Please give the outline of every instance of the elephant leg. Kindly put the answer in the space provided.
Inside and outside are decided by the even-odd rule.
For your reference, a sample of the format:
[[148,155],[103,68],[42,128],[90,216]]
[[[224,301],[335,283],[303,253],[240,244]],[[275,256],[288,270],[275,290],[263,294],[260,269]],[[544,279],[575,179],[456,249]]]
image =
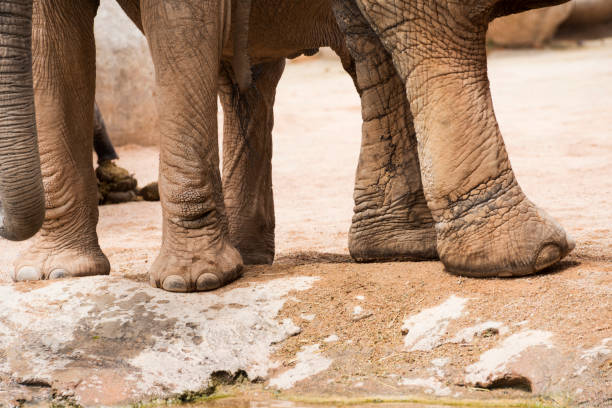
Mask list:
[[33,40],[33,71],[38,131],[43,179],[46,201],[46,217],[41,231],[30,248],[19,256],[15,264],[14,280],[53,279],[63,277],[108,274],[110,270],[109,262],[100,249],[96,232],[96,226],[98,218],[96,181],[92,167],[93,122],[95,79],[95,50],[93,30],[93,20],[97,10],[97,0],[83,0],[76,3],[72,0],[34,1]]
[[363,124],[361,150],[356,175],[354,215],[349,235],[349,252],[356,261],[424,260],[437,259],[434,223],[423,193],[414,128],[404,85],[397,73],[389,55],[358,11],[335,6],[338,23],[344,33],[348,52],[338,52],[345,68],[351,75],[361,99]]
[[197,0],[172,2],[153,0],[141,0],[141,8],[144,31],[148,41],[156,71],[156,99],[159,115],[159,127],[161,144],[159,185],[163,218],[163,234],[161,250],[150,271],[151,284],[169,291],[184,292],[212,290],[224,285],[239,277],[242,269],[242,258],[230,241],[221,186],[217,129],[217,97],[219,68],[219,3],[213,0]]
[[[528,275],[552,265],[570,252],[574,244],[557,222],[528,200],[517,183],[495,118],[488,80],[485,42],[487,26],[496,1],[400,0],[390,4],[381,0],[355,0],[358,6],[392,57],[396,67],[406,84],[406,90],[414,118],[425,197],[436,224],[438,253],[447,270],[453,273],[479,277]],[[349,7],[354,3],[344,2]]]
[[219,93],[224,113],[223,152],[223,189],[231,242],[239,251],[245,264],[269,264],[273,263],[275,246],[274,239],[275,218],[272,185],[272,131],[274,119],[273,110],[276,88],[284,69],[285,61],[282,59],[253,67],[253,84],[246,92],[240,92],[230,63],[223,63],[221,69]]

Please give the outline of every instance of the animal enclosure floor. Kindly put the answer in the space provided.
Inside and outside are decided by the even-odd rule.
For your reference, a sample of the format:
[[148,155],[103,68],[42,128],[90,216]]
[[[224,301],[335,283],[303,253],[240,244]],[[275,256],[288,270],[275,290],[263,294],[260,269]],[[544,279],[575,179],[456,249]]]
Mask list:
[[[489,73],[496,112],[516,175],[527,196],[557,219],[576,240],[576,250],[559,265],[538,276],[521,279],[472,280],[448,275],[439,262],[354,264],[347,253],[347,232],[351,223],[353,184],[361,137],[360,101],[348,76],[335,59],[319,58],[289,63],[278,90],[275,112],[273,178],[276,211],[276,264],[245,268],[244,278],[213,294],[188,295],[189,302],[211,305],[201,315],[189,314],[184,322],[171,305],[180,299],[148,288],[147,272],[161,243],[161,212],[159,203],[139,202],[101,207],[98,230],[101,245],[112,265],[111,277],[15,285],[10,280],[13,260],[29,244],[0,241],[0,338],[0,403],[17,395],[34,400],[59,392],[83,404],[117,403],[203,388],[211,371],[224,369],[222,359],[197,371],[193,358],[212,359],[201,340],[183,336],[189,325],[227,327],[253,336],[228,351],[228,372],[243,369],[261,374],[262,383],[245,386],[270,398],[304,399],[304,404],[335,396],[356,400],[375,395],[399,401],[403,395],[416,395],[432,403],[445,401],[542,398],[546,405],[561,403],[609,406],[612,392],[612,40],[587,42],[580,47],[526,51],[494,51],[489,58]],[[118,148],[120,165],[134,172],[141,186],[157,178],[158,149],[131,145]],[[88,297],[103,294],[107,297],[77,304],[66,296],[58,300],[60,315],[45,313],[45,306],[64,293]],[[226,298],[247,289],[263,295],[265,302],[233,303]],[[137,337],[162,323],[169,334],[162,340]],[[240,311],[253,327],[233,326],[226,316]],[[143,299],[155,300],[160,307],[142,314]],[[113,373],[137,384],[128,390],[113,378]],[[259,357],[242,361],[239,351],[248,349]],[[57,327],[58,334],[47,342],[44,331]],[[82,385],[95,374],[98,378],[91,387]],[[131,301],[115,293],[123,286]],[[45,319],[59,319],[55,325],[40,323]],[[104,315],[101,305],[118,312]],[[256,334],[267,328],[274,336]]]

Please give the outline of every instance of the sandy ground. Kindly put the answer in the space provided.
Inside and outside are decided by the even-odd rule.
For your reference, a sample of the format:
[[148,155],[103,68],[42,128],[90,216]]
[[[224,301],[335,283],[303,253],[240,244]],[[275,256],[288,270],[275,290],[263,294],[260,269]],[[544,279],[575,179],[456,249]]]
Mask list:
[[[347,254],[347,234],[352,214],[352,191],[360,141],[360,104],[351,82],[336,60],[325,58],[289,64],[278,90],[274,139],[274,189],[277,219],[277,265],[246,268],[245,278],[222,291],[246,284],[286,276],[316,276],[320,278],[313,289],[296,294],[280,313],[295,320],[302,333],[283,342],[275,352],[280,365],[273,376],[300,365],[298,355],[305,345],[320,344],[318,353],[333,361],[326,371],[296,384],[296,394],[355,395],[421,393],[442,395],[434,387],[399,381],[430,375],[457,398],[530,397],[528,393],[507,388],[485,392],[464,385],[467,366],[475,364],[486,350],[501,346],[502,332],[461,345],[442,342],[429,351],[406,352],[406,331],[400,329],[406,319],[456,296],[466,300],[465,312],[449,320],[442,338],[478,322],[497,320],[515,334],[528,329],[551,333],[556,353],[539,365],[539,374],[526,374],[533,392],[567,401],[605,406],[612,401],[612,365],[608,348],[577,375],[576,366],[583,361],[584,351],[603,345],[612,335],[612,56],[612,39],[589,42],[581,47],[527,51],[495,51],[490,57],[489,69],[496,112],[518,180],[529,197],[552,214],[578,242],[575,251],[559,265],[541,276],[510,280],[471,280],[446,275],[440,262],[354,265]],[[159,203],[138,202],[101,208],[98,230],[102,247],[112,264],[112,274],[142,281],[159,248],[161,236]],[[141,186],[156,179],[158,151],[153,148],[126,146],[119,148],[120,165],[133,171]],[[0,245],[0,282],[9,282],[12,261],[27,244],[2,241]],[[444,375],[430,374],[435,358],[444,359]],[[559,387],[540,383],[556,367]],[[323,342],[332,334],[339,340]],[[540,343],[547,350],[554,349],[546,342]]]

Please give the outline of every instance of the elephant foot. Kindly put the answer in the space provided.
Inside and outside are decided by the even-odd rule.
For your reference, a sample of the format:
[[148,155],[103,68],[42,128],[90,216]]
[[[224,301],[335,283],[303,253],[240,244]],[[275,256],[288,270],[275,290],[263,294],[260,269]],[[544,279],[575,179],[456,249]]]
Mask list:
[[232,243],[241,255],[244,265],[258,265],[273,264],[275,253],[274,232],[270,233],[259,233],[247,234],[243,233],[239,234],[235,233],[231,233]]
[[152,286],[172,292],[189,292],[210,291],[224,286],[240,277],[242,273],[242,260],[239,252],[223,238],[218,240],[211,244],[200,238],[186,238],[178,240],[184,242],[175,242],[174,249],[168,245],[164,244],[159,255],[150,270],[150,282]]
[[436,235],[434,227],[419,229],[394,229],[375,231],[369,231],[358,233],[351,233],[349,236],[349,251],[353,259],[357,262],[423,261],[439,259],[436,248]]
[[415,201],[406,205],[387,206],[373,209],[371,204],[367,200],[356,206],[349,235],[349,251],[353,259],[358,262],[397,261],[418,261],[437,260],[438,256],[436,248],[436,234],[432,217],[422,194],[415,197]]
[[575,243],[557,222],[527,199],[516,182],[512,173],[509,172],[494,183],[489,182],[453,203],[443,212],[442,219],[436,224],[438,253],[448,272],[469,277],[509,277],[533,274],[556,263],[573,250]]
[[110,264],[107,258],[99,247],[90,249],[66,249],[58,250],[48,249],[49,246],[39,243],[32,247],[19,257],[15,264],[13,279],[18,282],[25,281],[66,278],[71,277],[78,277],[98,275],[108,275],[110,272]]
[[238,250],[243,260],[243,265],[271,265],[274,260],[274,249],[270,250],[253,248],[245,248],[237,247]]
[[[230,243],[237,249],[241,256],[244,265],[268,265],[273,263],[275,255],[275,228],[274,211],[272,206],[261,208],[260,206],[258,211],[252,211],[253,207],[232,205],[226,198],[226,208],[228,215]],[[272,202],[271,192],[268,203]]]

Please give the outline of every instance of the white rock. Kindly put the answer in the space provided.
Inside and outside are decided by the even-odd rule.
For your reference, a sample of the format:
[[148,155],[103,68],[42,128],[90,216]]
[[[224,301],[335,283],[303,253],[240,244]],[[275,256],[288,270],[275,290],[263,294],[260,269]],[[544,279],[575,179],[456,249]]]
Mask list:
[[319,353],[320,344],[316,344],[303,347],[301,351],[297,353],[297,363],[294,368],[288,370],[276,377],[270,380],[269,386],[279,389],[288,389],[293,387],[296,383],[321,372],[327,369],[333,361],[323,356]]
[[430,394],[432,393],[437,396],[447,396],[451,394],[451,389],[435,378],[431,377],[426,379],[420,378],[413,378],[409,379],[407,378],[400,380],[399,385],[408,386],[419,387],[426,388],[426,393]]
[[574,375],[581,375],[589,368],[589,364],[593,362],[597,358],[601,356],[606,356],[612,352],[612,350],[608,347],[608,343],[612,342],[612,338],[606,338],[602,340],[601,345],[599,345],[594,347],[583,351],[580,356],[580,360],[586,360],[587,363],[579,367],[574,371]]
[[76,394],[87,394],[90,405],[96,397],[104,404],[117,403],[128,399],[198,390],[206,387],[211,373],[220,370],[232,373],[244,369],[251,379],[266,378],[268,370],[275,365],[269,358],[276,344],[301,330],[289,319],[277,320],[277,315],[291,291],[309,289],[318,278],[306,277],[284,278],[234,289],[222,293],[174,294],[152,288],[147,284],[111,277],[91,277],[36,284],[37,289],[27,290],[25,284],[0,286],[0,349],[12,352],[0,355],[0,376],[12,378],[35,378],[47,381],[60,391],[73,387],[81,379],[88,379],[75,390]]
[[506,374],[507,365],[519,357],[526,349],[536,346],[545,346],[549,348],[554,347],[551,341],[552,333],[546,331],[534,330],[527,330],[512,335],[505,339],[500,346],[489,350],[482,354],[478,362],[467,367],[465,381],[469,384],[480,386],[484,386],[497,378]]
[[489,321],[487,322],[481,323],[474,326],[468,327],[461,330],[449,341],[452,343],[470,343],[476,335],[481,335],[486,332],[493,329],[498,331],[502,335],[508,333],[508,328],[499,322]]
[[437,358],[435,359],[434,359],[430,362],[436,367],[443,367],[443,366],[447,365],[450,360],[449,358]]
[[593,348],[585,350],[581,355],[580,359],[591,361],[600,356],[604,356],[610,354],[612,351],[608,346],[608,343],[612,343],[612,338],[606,338],[602,340],[601,345],[593,347]]
[[463,311],[468,300],[453,295],[443,303],[435,307],[423,310],[419,314],[412,316],[405,321],[402,327],[402,331],[407,333],[404,340],[405,346],[409,351],[428,351],[441,344],[441,340],[449,324],[452,319],[457,319],[463,315]]

